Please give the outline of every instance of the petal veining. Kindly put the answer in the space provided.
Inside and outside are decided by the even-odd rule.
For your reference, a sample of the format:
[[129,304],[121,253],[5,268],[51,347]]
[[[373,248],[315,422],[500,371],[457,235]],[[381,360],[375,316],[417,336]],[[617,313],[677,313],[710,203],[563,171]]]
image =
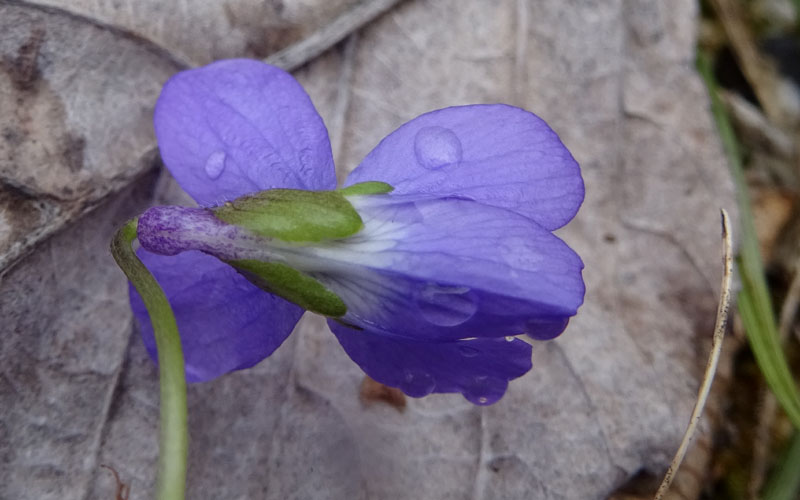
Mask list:
[[202,206],[214,206],[252,192],[278,187],[315,190],[335,188],[336,183],[331,150],[326,128],[308,96],[291,75],[277,68],[253,60],[226,60],[178,73],[166,83],[156,105],[154,124],[162,159],[180,185]]
[[562,226],[575,215],[584,198],[584,188],[578,164],[552,129],[536,115],[516,107],[496,104],[453,107],[426,113],[406,123],[383,139],[378,145],[347,178],[346,185],[366,181],[384,181],[395,187],[394,194],[414,194],[425,193],[443,196],[461,196],[485,204],[509,209],[532,219],[545,229],[552,230]]

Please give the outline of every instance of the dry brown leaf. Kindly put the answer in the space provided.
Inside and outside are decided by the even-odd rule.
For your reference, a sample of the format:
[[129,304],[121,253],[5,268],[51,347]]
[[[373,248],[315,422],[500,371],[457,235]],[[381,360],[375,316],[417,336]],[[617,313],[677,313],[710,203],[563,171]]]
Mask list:
[[0,6],[0,110],[4,110],[0,144],[0,276],[26,252],[157,163],[151,123],[152,108],[161,86],[168,76],[190,64],[202,64],[221,57],[272,57],[277,64],[291,68],[301,65],[400,0],[349,0],[281,3],[246,0],[225,3],[196,0],[175,3],[152,1],[135,2],[46,0],[42,2],[11,2]]
[[752,203],[754,222],[763,260],[767,264],[771,261],[775,244],[781,237],[787,223],[792,215],[796,200],[796,196],[789,191],[776,188],[763,186],[752,191]]
[[364,405],[370,405],[378,403],[386,404],[402,412],[406,407],[406,396],[400,389],[387,386],[365,375],[361,385],[359,396]]
[[131,181],[157,163],[151,121],[152,105],[164,81],[178,69],[176,65],[161,55],[153,46],[76,18],[32,7],[0,4],[0,105],[2,120],[0,127],[0,275],[37,243],[100,202],[108,194],[126,187]]
[[159,46],[186,65],[202,65],[217,59],[236,57],[264,58],[305,38],[346,12],[371,0],[305,0],[301,1],[261,0],[237,0],[219,1],[187,0],[178,2],[154,0],[40,0],[35,3],[62,9],[66,12],[83,16],[96,22],[128,31]]
[[[526,107],[549,120],[582,165],[588,197],[577,219],[561,234],[585,258],[586,303],[560,339],[534,347],[534,370],[513,384],[502,402],[482,410],[451,394],[408,400],[404,413],[386,405],[363,406],[358,398],[363,373],[349,360],[319,317],[305,317],[294,335],[269,359],[254,368],[189,388],[191,440],[189,498],[480,499],[523,498],[604,498],[642,470],[661,476],[677,446],[694,401],[714,316],[718,270],[718,207],[732,207],[732,188],[707,108],[705,89],[692,68],[696,12],[695,1],[617,0],[591,4],[558,0],[444,0],[405,2],[336,49],[297,72],[329,126],[341,177],[385,135],[411,117],[430,109],[473,102],[506,102]],[[157,373],[135,335],[128,346],[124,279],[104,251],[114,213],[131,215],[135,208],[119,200],[66,231],[8,273],[0,288],[0,313],[11,333],[0,337],[0,404],[12,410],[0,419],[0,435],[15,437],[0,453],[7,466],[0,473],[0,498],[107,498],[109,491],[94,465],[112,462],[134,485],[131,498],[147,498],[152,489],[157,448]],[[117,42],[132,45],[110,51],[122,68],[135,68],[153,89],[134,94],[145,109],[174,62],[160,59],[155,71],[134,59],[142,40],[116,35]],[[3,24],[9,11],[75,24],[72,51],[105,51],[105,44],[85,35],[80,19],[15,5],[1,7]],[[45,40],[39,70],[46,74],[61,54]],[[26,35],[0,39],[4,53],[18,54]],[[118,150],[113,158],[136,163],[142,153]],[[176,201],[175,190],[167,185],[159,201]],[[84,112],[107,118],[108,111],[93,106]],[[86,144],[105,153],[113,144]],[[92,83],[77,72],[73,85]],[[205,47],[194,58],[217,55]],[[285,1],[288,10],[307,3]],[[21,231],[9,241],[17,242],[28,233]],[[150,133],[146,119],[136,125]]]

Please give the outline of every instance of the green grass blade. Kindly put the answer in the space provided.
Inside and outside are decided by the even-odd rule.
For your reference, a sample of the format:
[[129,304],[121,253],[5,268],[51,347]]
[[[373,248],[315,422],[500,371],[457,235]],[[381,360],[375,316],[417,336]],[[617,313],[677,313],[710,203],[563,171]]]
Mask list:
[[761,497],[764,500],[795,500],[800,497],[800,432],[796,432],[787,449],[780,458],[772,475],[769,479]]
[[712,111],[731,170],[736,187],[741,225],[740,251],[737,264],[742,280],[742,290],[738,296],[739,310],[751,349],[766,381],[795,427],[800,429],[800,396],[782,349],[777,329],[774,312],[765,278],[749,197],[747,184],[745,180],[738,143],[724,107],[720,99],[708,55],[700,51],[698,55],[698,68],[707,86],[711,99]]

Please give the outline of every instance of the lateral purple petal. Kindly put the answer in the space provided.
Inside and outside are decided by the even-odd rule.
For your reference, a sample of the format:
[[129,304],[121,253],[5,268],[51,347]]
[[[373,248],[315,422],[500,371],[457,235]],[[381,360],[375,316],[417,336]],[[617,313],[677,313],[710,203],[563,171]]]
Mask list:
[[336,180],[327,129],[305,91],[291,75],[279,69],[257,61],[240,59],[219,61],[207,66],[178,73],[165,84],[155,108],[154,125],[162,158],[170,171],[184,190],[202,206],[213,206],[255,191],[276,188],[290,188],[315,190],[336,188]]
[[528,218],[505,210],[462,199],[386,195],[350,197],[364,221],[364,230],[348,239],[313,251],[321,262],[342,262],[350,264],[310,273],[345,301],[349,308],[343,322],[366,329],[375,328],[418,339],[449,340],[477,337],[497,337],[527,333],[538,339],[552,338],[561,333],[582,302],[585,290],[582,275],[583,264],[577,254],[561,240]]
[[505,393],[509,381],[525,374],[531,367],[531,346],[517,339],[476,339],[445,342],[432,342],[387,335],[375,330],[354,330],[329,319],[329,326],[349,356],[372,378],[386,385],[398,388],[411,397],[422,397],[431,393],[461,393],[470,402],[480,405],[488,405],[497,402]]
[[516,107],[496,104],[452,107],[424,114],[403,125],[383,140],[348,177],[345,185],[371,180],[387,182],[395,188],[394,194],[426,193],[444,196],[451,195],[472,199],[484,204],[505,208],[529,217],[546,229],[553,230],[562,226],[574,217],[584,198],[584,187],[578,164],[552,129],[536,115]]
[[[303,312],[300,308],[280,298],[264,292],[253,285],[232,268],[213,257],[196,251],[185,252],[174,256],[161,256],[140,249],[137,253],[164,290],[175,314],[184,353],[187,381],[200,382],[210,380],[228,372],[251,367],[274,352],[290,334]],[[131,285],[130,294],[131,305],[148,353],[157,361],[157,350],[150,320],[140,296]]]

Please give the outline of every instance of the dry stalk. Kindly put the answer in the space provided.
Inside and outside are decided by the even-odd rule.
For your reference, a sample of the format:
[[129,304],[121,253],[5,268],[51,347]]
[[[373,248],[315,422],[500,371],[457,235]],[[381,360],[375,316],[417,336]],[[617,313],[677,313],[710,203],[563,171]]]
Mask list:
[[706,403],[717,367],[723,343],[725,330],[730,306],[731,284],[733,271],[732,248],[732,239],[730,229],[730,221],[727,212],[721,209],[722,223],[723,255],[723,273],[716,319],[712,342],[712,346],[704,376],[688,426],[675,456],[666,473],[663,481],[655,495],[654,500],[662,500],[670,487],[677,471],[684,459],[692,438],[696,431]]
[[745,76],[752,87],[757,98],[767,116],[773,123],[780,124],[786,122],[785,111],[780,101],[780,93],[778,87],[780,83],[778,73],[772,64],[762,56],[758,49],[748,25],[739,0],[711,0],[711,4],[718,17]]

